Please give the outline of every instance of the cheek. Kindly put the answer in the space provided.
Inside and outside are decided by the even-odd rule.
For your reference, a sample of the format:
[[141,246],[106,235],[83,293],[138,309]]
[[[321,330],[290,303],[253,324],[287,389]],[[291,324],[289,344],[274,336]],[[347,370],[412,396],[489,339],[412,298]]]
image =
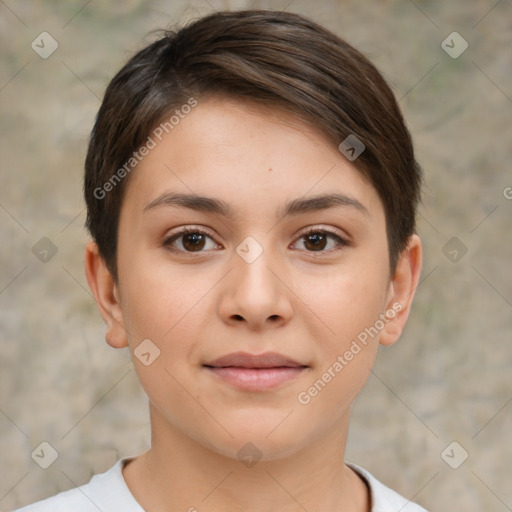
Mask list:
[[[143,386],[152,385],[145,374],[143,366],[136,360],[137,348],[143,340],[149,339],[160,352],[156,361],[162,370],[166,369],[178,378],[184,371],[187,362],[193,362],[194,352],[201,335],[202,318],[206,315],[204,309],[208,303],[205,296],[212,285],[207,279],[193,279],[195,273],[190,265],[186,270],[171,264],[160,254],[155,258],[156,251],[139,251],[131,252],[130,259],[124,267],[124,275],[119,274],[123,284],[123,312],[130,348],[135,357],[134,361],[141,371],[140,375]],[[157,380],[167,377],[164,373]]]
[[[149,249],[142,244],[126,244],[119,247],[119,277],[123,284],[122,295],[123,315],[131,343],[137,343],[138,339],[151,338],[159,345],[162,344],[166,335],[185,313],[186,307],[188,303],[187,296],[191,294],[190,288],[183,285],[179,275],[172,275],[172,266],[163,264],[164,259],[161,257],[160,250]],[[157,260],[156,255],[160,256]]]
[[[151,401],[161,410],[174,411],[182,411],[190,406],[190,397],[179,384],[187,381],[187,368],[198,338],[193,326],[199,324],[196,316],[200,309],[194,307],[200,295],[198,291],[186,286],[178,276],[164,276],[157,266],[134,265],[129,277],[124,281],[125,285],[124,289],[127,299],[123,304],[123,313],[128,333],[128,339],[135,369],[142,386]],[[141,355],[149,352],[150,356],[145,358]],[[178,422],[179,413],[174,420]],[[188,384],[186,389],[192,389]]]
[[354,265],[341,265],[327,275],[317,275],[315,279],[310,279],[300,287],[298,294],[315,314],[306,316],[317,323],[325,333],[325,338],[332,350],[341,349],[363,330],[373,325],[384,308],[388,285],[386,270],[381,266],[365,264],[362,260]]
[[325,418],[327,427],[342,418],[368,379],[377,354],[379,334],[375,327],[384,304],[386,281],[377,273],[341,273],[318,286],[310,287],[308,292],[304,289],[303,294],[309,293],[309,302],[305,301],[319,317],[311,316],[310,330],[315,340],[315,349],[316,368],[297,396],[297,401],[311,417]]

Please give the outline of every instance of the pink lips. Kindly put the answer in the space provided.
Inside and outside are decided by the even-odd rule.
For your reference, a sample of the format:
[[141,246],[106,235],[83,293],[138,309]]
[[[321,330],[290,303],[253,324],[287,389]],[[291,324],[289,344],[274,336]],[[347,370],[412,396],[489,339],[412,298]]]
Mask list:
[[203,365],[209,370],[225,382],[240,389],[250,391],[261,391],[271,389],[294,379],[308,367],[297,362],[280,354],[272,352],[257,355],[241,352],[237,352],[219,358]]

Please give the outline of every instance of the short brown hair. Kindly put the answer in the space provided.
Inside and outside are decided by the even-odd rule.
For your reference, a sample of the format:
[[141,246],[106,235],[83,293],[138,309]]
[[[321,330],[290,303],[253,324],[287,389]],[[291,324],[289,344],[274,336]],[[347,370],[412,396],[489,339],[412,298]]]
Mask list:
[[364,145],[364,150],[352,163],[372,183],[383,203],[386,217],[391,272],[415,227],[416,210],[421,188],[421,170],[415,159],[411,138],[391,89],[373,64],[352,46],[325,28],[298,14],[263,10],[216,12],[197,20],[177,31],[165,31],[163,36],[134,55],[114,77],[108,86],[92,132],[85,164],[84,194],[87,207],[87,228],[98,245],[100,254],[117,282],[116,252],[119,217],[125,187],[129,176],[126,164],[146,141],[152,130],[176,109],[194,100],[215,94],[258,102],[287,110],[319,129],[337,146],[349,136],[356,136]]

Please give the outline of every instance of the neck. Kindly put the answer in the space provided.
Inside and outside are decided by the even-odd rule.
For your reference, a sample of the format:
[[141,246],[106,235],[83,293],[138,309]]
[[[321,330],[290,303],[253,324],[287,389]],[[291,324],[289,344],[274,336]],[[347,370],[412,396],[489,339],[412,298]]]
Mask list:
[[137,501],[149,512],[172,510],[215,512],[225,511],[264,512],[302,512],[306,510],[369,512],[368,490],[363,482],[344,462],[348,418],[329,434],[290,455],[272,460],[260,460],[254,464],[247,460],[245,465],[240,460],[217,453],[170,425],[150,406],[152,433],[152,448],[126,465],[123,474],[129,488]]

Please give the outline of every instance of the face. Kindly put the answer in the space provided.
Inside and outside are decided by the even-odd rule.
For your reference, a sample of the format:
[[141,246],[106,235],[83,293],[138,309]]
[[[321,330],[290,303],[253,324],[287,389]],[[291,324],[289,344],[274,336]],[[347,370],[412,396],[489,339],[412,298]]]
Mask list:
[[119,224],[118,261],[119,281],[114,293],[119,302],[119,325],[112,326],[115,347],[127,343],[134,354],[134,366],[150,402],[154,430],[172,431],[233,459],[244,444],[251,441],[266,459],[279,458],[319,441],[347,424],[350,405],[368,378],[381,336],[393,330],[404,304],[398,305],[389,267],[384,208],[375,190],[329,141],[301,121],[286,114],[225,99],[203,100],[162,139],[137,166],[125,191]]

